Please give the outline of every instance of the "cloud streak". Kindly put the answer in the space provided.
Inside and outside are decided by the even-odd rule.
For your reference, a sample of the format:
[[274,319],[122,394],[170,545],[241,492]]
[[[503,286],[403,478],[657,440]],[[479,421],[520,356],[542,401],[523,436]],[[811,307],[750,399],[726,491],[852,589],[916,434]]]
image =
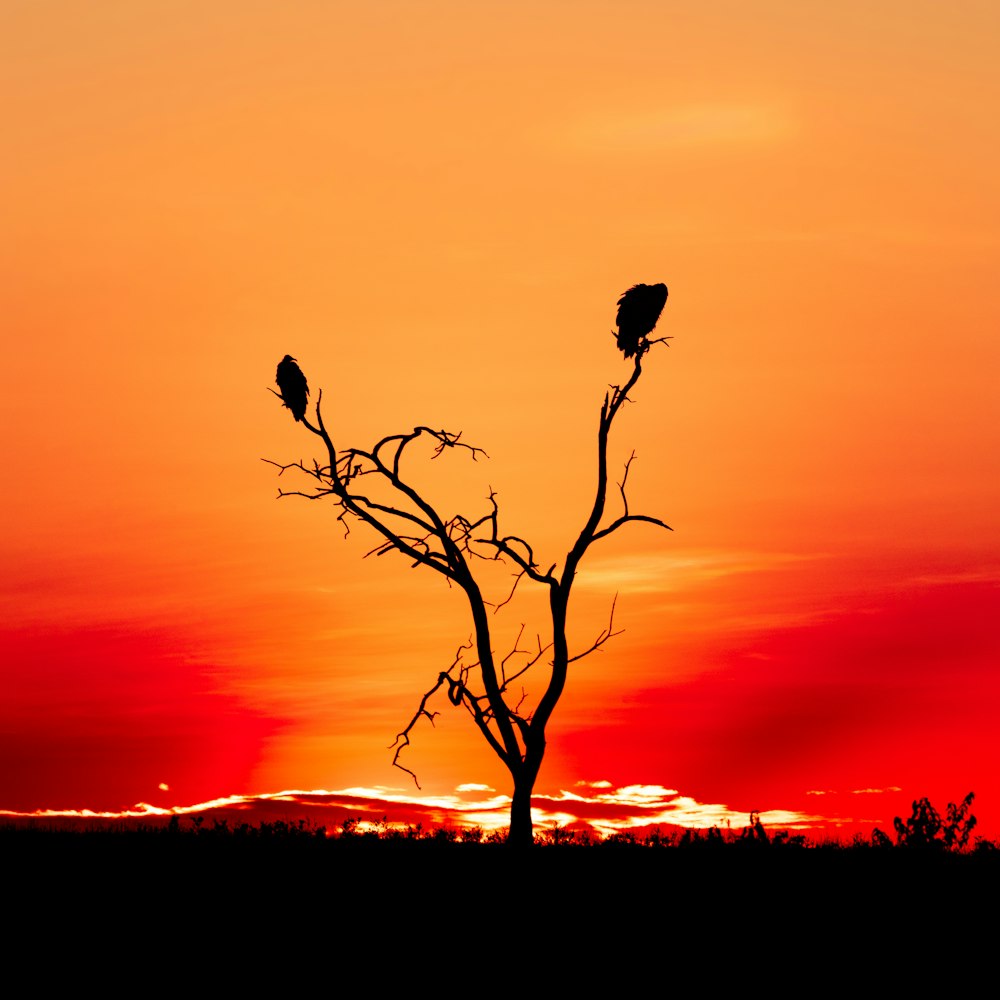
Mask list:
[[[389,827],[424,826],[501,830],[508,825],[511,798],[485,785],[461,785],[453,794],[416,795],[385,786],[353,787],[336,790],[287,790],[267,794],[226,796],[189,805],[166,808],[143,802],[119,812],[87,809],[17,811],[0,809],[0,816],[10,821],[76,825],[110,821],[159,826],[173,817],[203,817],[250,823],[304,820],[310,824],[334,829],[348,819],[357,820],[361,830]],[[534,795],[532,813],[537,833],[557,826],[588,830],[601,836],[662,826],[704,829],[714,826],[743,826],[748,816],[720,803],[704,803],[662,785],[628,785],[616,788],[604,781],[578,782],[573,790]],[[830,821],[825,817],[787,809],[772,809],[759,814],[764,825],[804,830],[819,829]]]
[[690,590],[693,584],[719,580],[733,576],[758,573],[825,557],[821,555],[736,551],[691,550],[685,551],[668,551],[591,559],[580,571],[578,586],[603,592],[636,593],[665,593]]

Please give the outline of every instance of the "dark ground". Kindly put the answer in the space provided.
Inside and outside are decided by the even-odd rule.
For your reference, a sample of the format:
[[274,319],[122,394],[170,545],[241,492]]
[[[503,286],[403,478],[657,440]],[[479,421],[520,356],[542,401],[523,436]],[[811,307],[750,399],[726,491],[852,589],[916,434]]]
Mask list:
[[524,852],[490,844],[342,841],[308,837],[237,838],[188,833],[78,833],[0,830],[0,853],[7,911],[42,917],[50,929],[95,923],[124,931],[141,924],[157,929],[298,927],[349,939],[364,931],[386,935],[394,927],[416,936],[440,931],[443,944],[457,935],[472,942],[487,927],[505,927],[508,934],[570,933],[577,940],[594,935],[603,940],[742,934],[751,937],[860,933],[860,941],[876,942],[888,935],[913,942],[945,933],[1000,928],[1000,850],[958,854],[897,848],[747,847],[536,846]]

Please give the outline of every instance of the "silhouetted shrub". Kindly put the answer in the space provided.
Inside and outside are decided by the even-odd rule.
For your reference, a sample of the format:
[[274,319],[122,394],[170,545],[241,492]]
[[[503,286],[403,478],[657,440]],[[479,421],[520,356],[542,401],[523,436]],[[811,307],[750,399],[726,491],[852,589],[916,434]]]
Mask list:
[[640,842],[634,832],[626,830],[622,831],[616,831],[603,839],[602,844],[609,846],[637,846]]
[[872,830],[871,837],[871,846],[882,849],[892,847],[891,839],[882,831],[877,827]]
[[770,844],[774,847],[780,847],[801,848],[805,847],[806,841],[805,835],[799,834],[792,834],[786,830],[781,830],[772,835]]
[[744,828],[740,837],[740,842],[745,845],[762,846],[767,846],[769,842],[768,834],[760,820],[758,811],[754,811],[750,813],[749,826]]
[[656,827],[648,833],[644,841],[644,845],[653,848],[671,847],[675,846],[678,838],[676,834],[670,833],[664,834],[659,827]]
[[[969,812],[975,794],[971,792],[959,804],[949,803],[944,820],[926,797],[920,798],[912,803],[912,816],[904,822],[900,817],[894,817],[894,825],[898,847],[960,852],[966,848],[972,831],[978,820]],[[876,829],[871,836],[875,844],[876,838],[888,840],[885,834]]]
[[690,829],[684,830],[678,842],[678,847],[722,847],[725,843],[722,832],[716,825],[706,830]]
[[541,831],[538,838],[538,843],[550,846],[565,846],[576,842],[575,832],[559,825],[556,822],[552,827]]

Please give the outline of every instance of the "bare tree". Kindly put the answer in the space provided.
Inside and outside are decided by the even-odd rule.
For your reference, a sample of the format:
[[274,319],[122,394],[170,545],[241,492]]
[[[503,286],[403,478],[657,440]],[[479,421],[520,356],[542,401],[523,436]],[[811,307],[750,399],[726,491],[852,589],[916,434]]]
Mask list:
[[[292,469],[316,481],[308,490],[279,490],[279,497],[292,495],[314,500],[329,499],[340,511],[338,517],[349,533],[352,520],[369,525],[382,539],[367,555],[398,551],[412,563],[440,574],[464,592],[472,616],[473,634],[422,697],[415,713],[395,739],[393,764],[417,778],[399,759],[418,720],[438,715],[427,706],[443,687],[452,706],[465,708],[479,732],[510,772],[513,788],[508,844],[532,844],[531,796],[546,750],[546,728],[565,687],[570,664],[601,648],[614,634],[614,600],[608,622],[588,647],[571,653],[567,639],[567,615],[573,584],[581,561],[592,545],[634,521],[670,528],[660,518],[630,512],[626,489],[634,452],[625,463],[620,484],[621,512],[604,524],[608,487],[608,438],[615,419],[642,374],[642,363],[651,347],[669,338],[649,339],[666,297],[666,286],[652,286],[663,291],[654,315],[644,323],[637,344],[632,345],[633,371],[623,386],[610,386],[602,404],[597,432],[597,478],[594,502],[582,530],[557,571],[558,562],[543,570],[531,545],[521,537],[502,532],[497,494],[490,490],[485,512],[475,519],[457,515],[446,519],[402,476],[401,467],[406,451],[418,441],[431,442],[434,458],[451,449],[463,451],[474,460],[486,453],[462,441],[460,434],[424,426],[382,438],[371,449],[350,448],[338,450],[323,420],[321,391],[315,406],[315,424],[302,414],[308,389],[296,366],[291,375],[295,398],[276,393],[310,432],[322,440],[326,453],[324,461],[276,463],[280,475]],[[520,646],[524,625],[506,656],[494,652],[489,607],[496,611],[509,602],[523,578],[547,590],[551,622],[550,640],[525,651]],[[472,567],[482,559],[514,567],[514,584],[506,598],[493,604],[485,599]],[[533,711],[523,710],[522,680],[531,669],[545,687]],[[292,359],[285,356],[279,384],[285,394]],[[625,325],[619,310],[619,342]]]

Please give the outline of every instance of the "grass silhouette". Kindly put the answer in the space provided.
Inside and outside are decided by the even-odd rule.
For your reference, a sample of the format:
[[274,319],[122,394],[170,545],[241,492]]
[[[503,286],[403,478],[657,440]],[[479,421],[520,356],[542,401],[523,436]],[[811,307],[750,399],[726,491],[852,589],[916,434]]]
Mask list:
[[[162,824],[123,821],[95,821],[75,829],[42,820],[23,820],[0,825],[0,842],[6,845],[100,840],[168,845],[219,844],[275,844],[290,848],[318,845],[332,850],[359,847],[408,848],[495,848],[508,842],[506,827],[487,831],[480,827],[395,825],[385,816],[377,822],[362,816],[345,818],[337,828],[316,825],[305,819],[231,823],[228,818],[175,814]],[[545,848],[631,848],[652,850],[805,851],[853,853],[920,851],[966,856],[1000,853],[1000,842],[970,835],[978,822],[970,810],[974,795],[971,791],[960,804],[949,803],[943,818],[926,797],[914,801],[912,815],[906,820],[895,817],[896,842],[876,827],[869,839],[857,833],[848,841],[826,838],[818,840],[784,829],[768,831],[754,811],[743,829],[658,827],[642,832],[620,830],[603,837],[588,828],[539,827],[534,843]]]

